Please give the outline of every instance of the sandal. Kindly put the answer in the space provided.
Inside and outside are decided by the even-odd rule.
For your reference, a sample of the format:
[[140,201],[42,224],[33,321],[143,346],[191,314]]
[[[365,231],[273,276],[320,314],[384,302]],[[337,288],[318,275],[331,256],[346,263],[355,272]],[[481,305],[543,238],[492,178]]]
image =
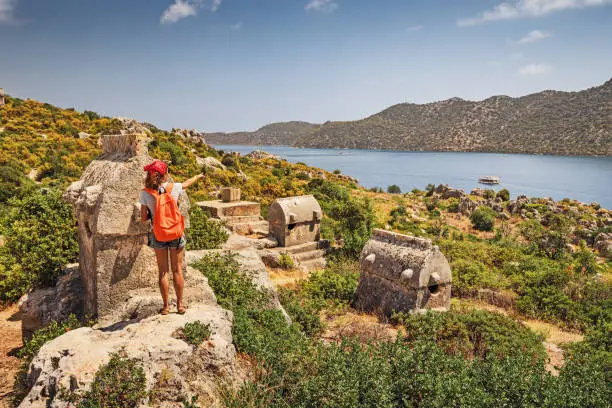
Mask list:
[[169,307],[165,307],[161,309],[160,309],[159,313],[162,315],[168,315],[169,313]]
[[177,309],[177,313],[181,315],[185,314],[187,309],[185,306],[183,306],[178,308]]

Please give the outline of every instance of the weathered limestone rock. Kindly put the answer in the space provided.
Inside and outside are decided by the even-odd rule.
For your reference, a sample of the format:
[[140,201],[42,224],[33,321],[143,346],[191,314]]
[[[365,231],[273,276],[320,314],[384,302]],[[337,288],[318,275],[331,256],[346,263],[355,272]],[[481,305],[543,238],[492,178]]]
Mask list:
[[63,274],[59,277],[55,287],[40,289],[36,289],[22,297],[19,302],[19,316],[22,321],[23,331],[26,333],[47,325],[53,320],[62,321],[67,319],[72,314],[78,317],[82,317],[83,311],[83,293],[84,287],[80,277],[78,264],[72,264],[67,266]]
[[[139,133],[130,133],[101,136],[103,154],[90,163],[79,180],[70,186],[64,196],[67,201],[73,204],[78,224],[80,274],[84,285],[85,314],[102,317],[113,312],[129,298],[129,292],[136,289],[157,288],[157,268],[153,250],[146,246],[149,225],[139,221],[138,197],[144,184],[143,167],[152,160],[146,150],[147,130],[143,126],[131,121],[125,121],[127,128]],[[188,201],[183,196],[180,201],[183,214],[188,216]]]
[[196,159],[196,163],[200,166],[208,170],[214,171],[217,170],[226,170],[226,167],[218,160],[213,157],[209,157],[203,158],[197,157]]
[[[210,406],[214,406],[217,399],[216,387],[219,380],[230,380],[234,373],[234,363],[235,351],[231,336],[233,314],[215,304],[197,304],[188,309],[185,315],[172,314],[165,316],[158,315],[139,321],[127,321],[102,329],[82,328],[71,331],[44,345],[30,365],[28,381],[33,387],[28,395],[18,407],[23,408],[63,407],[75,406],[61,400],[60,390],[83,392],[88,390],[98,368],[107,362],[111,353],[124,352],[127,357],[141,360],[147,379],[147,389],[151,389],[162,369],[173,373],[183,395],[198,395]],[[178,338],[174,333],[186,324],[197,320],[210,325],[212,331],[211,340],[195,347]],[[169,406],[182,406],[178,404]]]
[[440,195],[442,199],[456,198],[460,198],[464,196],[465,196],[465,192],[463,190],[452,188],[447,185],[445,185],[439,184],[434,190],[434,192]]
[[450,307],[451,285],[451,269],[446,259],[439,249],[429,240],[376,229],[361,253],[360,264],[361,273],[356,295],[355,306],[360,310],[381,312],[388,315],[394,312],[419,311],[426,308],[446,310]]
[[271,159],[280,160],[280,157],[266,152],[261,150],[256,150],[246,155],[245,157],[252,159]]
[[461,214],[469,216],[477,209],[478,205],[479,204],[473,201],[469,198],[470,197],[465,196],[461,198],[458,206],[458,210]]
[[521,214],[521,211],[525,205],[529,203],[529,199],[524,195],[519,195],[516,200],[511,200],[508,202],[507,209],[510,213],[516,215]]
[[596,236],[595,241],[594,248],[597,249],[602,257],[612,258],[612,233],[601,233]]

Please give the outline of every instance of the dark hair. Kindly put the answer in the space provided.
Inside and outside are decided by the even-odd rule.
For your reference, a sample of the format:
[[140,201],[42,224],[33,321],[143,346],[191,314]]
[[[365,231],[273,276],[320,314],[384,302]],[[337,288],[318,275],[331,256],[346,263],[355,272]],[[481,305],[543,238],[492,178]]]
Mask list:
[[156,190],[158,190],[164,179],[164,175],[156,171],[152,171],[154,172],[147,172],[147,173],[145,181],[145,187],[149,189]]

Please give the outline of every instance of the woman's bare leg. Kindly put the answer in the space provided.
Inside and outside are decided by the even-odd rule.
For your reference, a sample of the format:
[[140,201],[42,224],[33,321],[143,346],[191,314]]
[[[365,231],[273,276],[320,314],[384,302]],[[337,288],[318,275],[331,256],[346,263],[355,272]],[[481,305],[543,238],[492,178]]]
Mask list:
[[159,274],[159,286],[161,294],[163,301],[163,309],[168,309],[169,307],[168,299],[169,295],[168,268],[168,251],[165,247],[164,249],[155,249],[155,251],[157,262]]
[[184,280],[182,268],[183,262],[183,258],[184,252],[182,247],[178,249],[170,249],[170,261],[173,274],[173,279],[174,287],[177,298],[177,308],[179,311],[184,308],[183,300],[183,296]]

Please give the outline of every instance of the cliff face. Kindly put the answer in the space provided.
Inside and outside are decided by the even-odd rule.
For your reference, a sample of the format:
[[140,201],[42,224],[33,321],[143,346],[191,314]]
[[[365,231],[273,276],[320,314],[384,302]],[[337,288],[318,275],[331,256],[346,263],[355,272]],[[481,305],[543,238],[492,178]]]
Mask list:
[[518,98],[495,96],[479,102],[467,101],[455,98],[444,101],[420,105],[414,104],[398,104],[365,119],[348,122],[327,122],[321,126],[302,122],[279,123],[266,126],[254,132],[207,134],[207,140],[212,143],[218,143],[290,145],[306,147],[447,151],[464,151],[569,155],[612,155],[612,79],[603,85],[578,92],[546,91]]

